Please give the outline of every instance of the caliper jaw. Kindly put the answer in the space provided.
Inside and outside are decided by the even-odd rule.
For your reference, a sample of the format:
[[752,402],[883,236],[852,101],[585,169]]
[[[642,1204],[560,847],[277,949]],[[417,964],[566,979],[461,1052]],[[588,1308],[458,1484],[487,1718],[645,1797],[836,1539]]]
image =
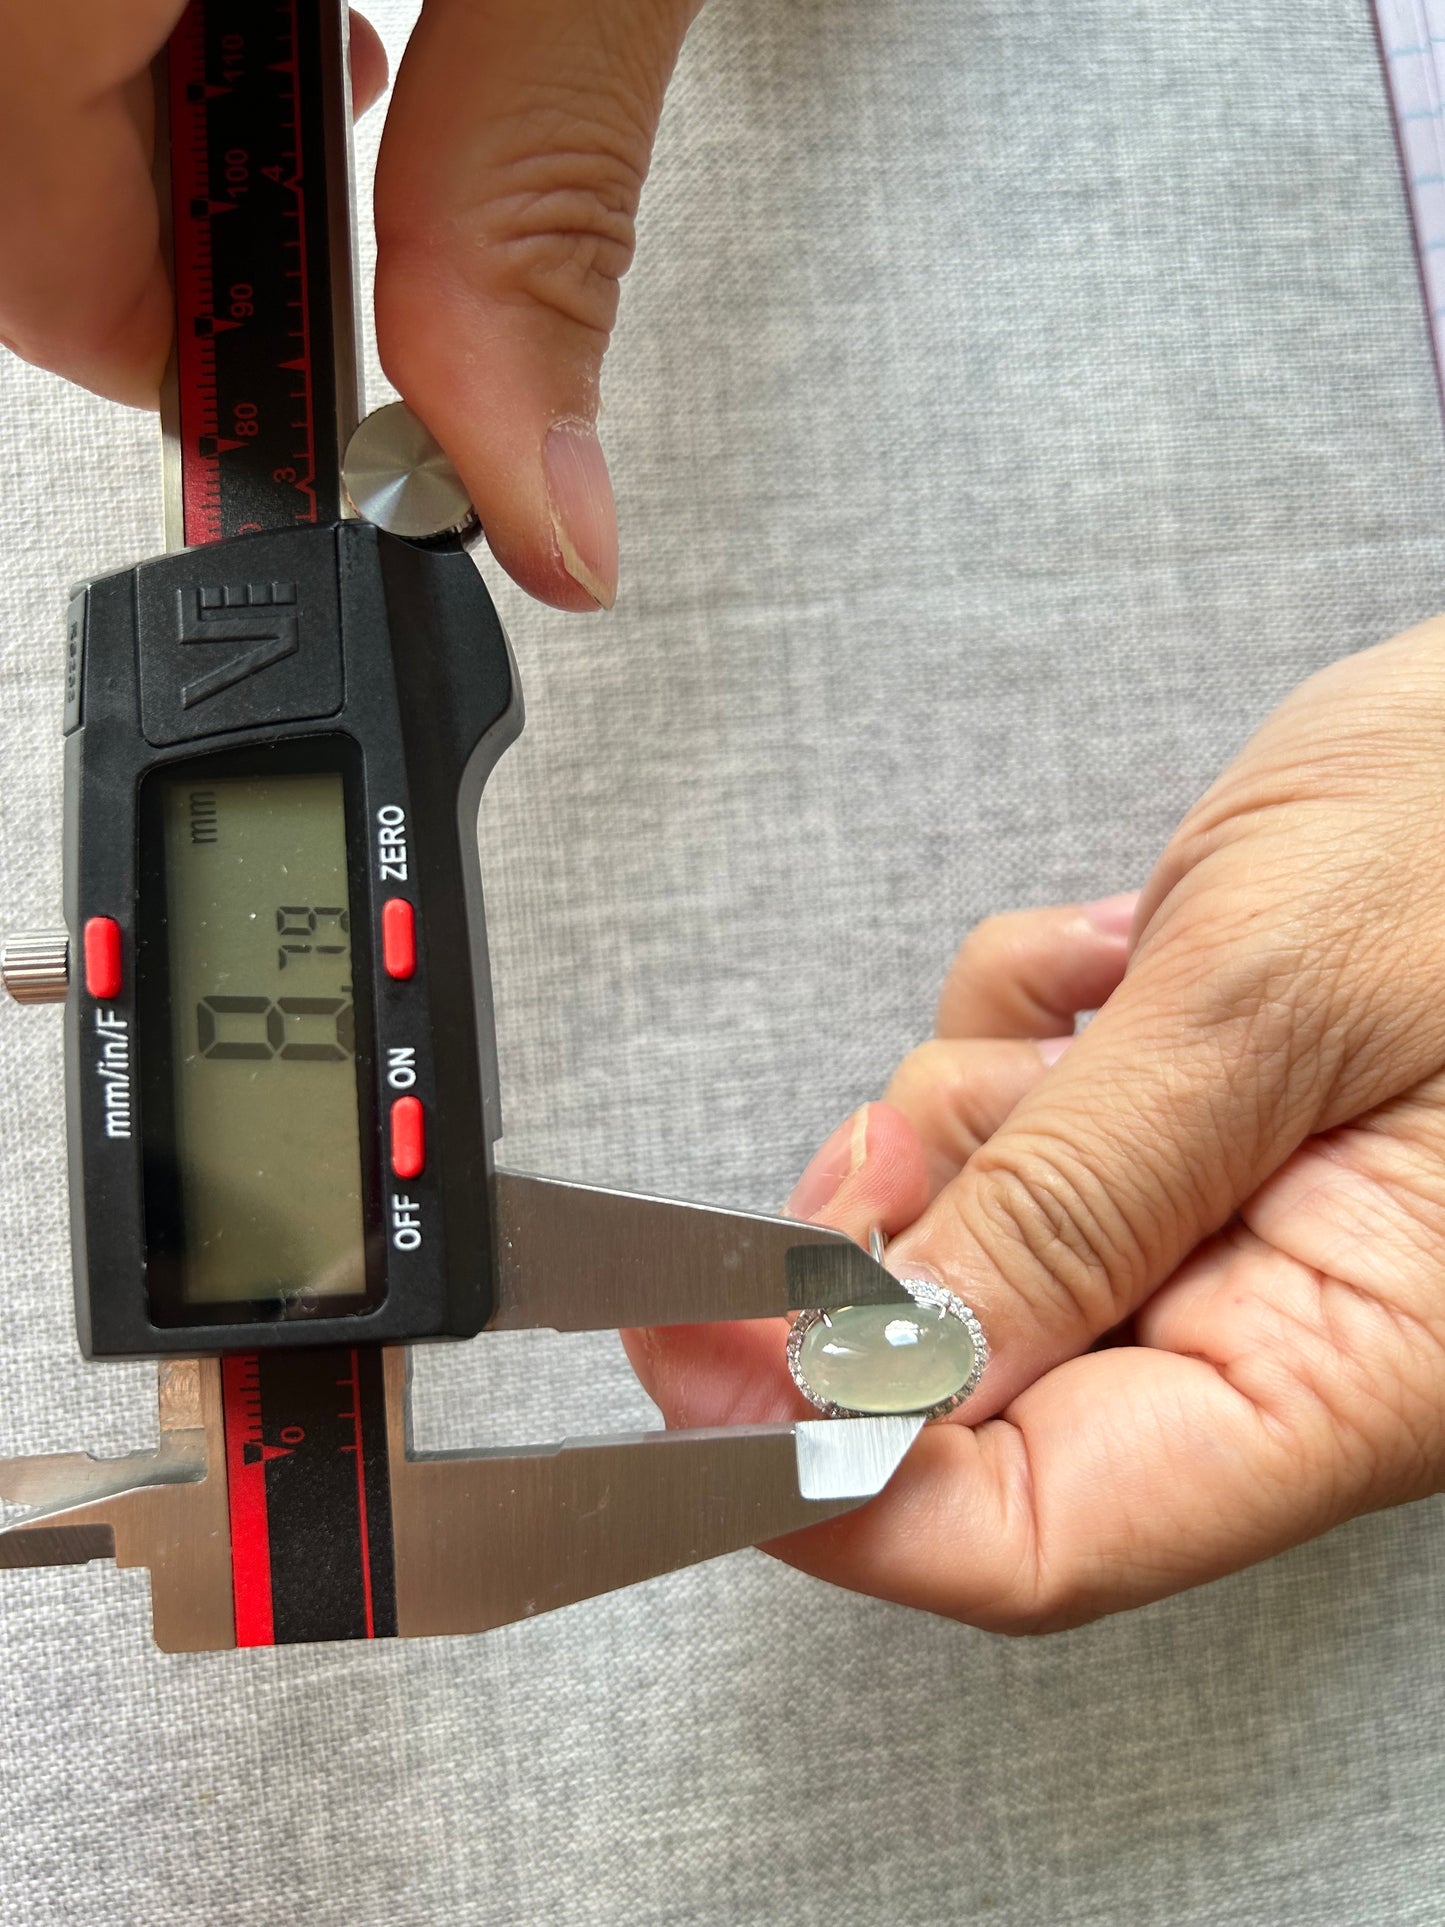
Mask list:
[[[268,1512],[267,1461],[286,1459],[315,1423],[344,1423],[347,1483],[358,1498],[363,1586],[373,1587],[372,1555],[387,1538],[379,1583],[393,1597],[399,1637],[477,1633],[784,1535],[854,1508],[884,1489],[924,1423],[913,1415],[619,1435],[537,1447],[426,1454],[412,1450],[409,1351],[393,1346],[362,1368],[359,1353],[264,1354],[254,1359],[165,1360],[159,1367],[160,1433],[156,1450],[105,1460],[72,1453],[0,1461],[0,1568],[102,1560],[151,1570],[154,1638],[164,1651],[222,1650],[241,1644],[348,1635],[335,1622],[305,1618],[284,1630],[268,1599],[259,1622],[241,1607],[257,1585],[252,1505]],[[814,1225],[498,1171],[493,1179],[498,1307],[492,1329],[589,1330],[779,1316],[791,1310],[907,1298],[885,1267],[841,1233]],[[342,1560],[339,1518],[323,1512],[313,1537],[300,1527],[301,1587],[324,1595]],[[321,1399],[304,1413],[266,1417],[267,1392],[287,1369]],[[228,1432],[227,1373],[236,1376],[246,1426]],[[394,1621],[367,1606],[366,1632],[390,1633]],[[269,1588],[272,1551],[268,1542],[260,1567]],[[289,1567],[294,1586],[299,1556],[293,1539]]]
[[155,1644],[169,1652],[223,1650],[235,1646],[223,1426],[217,1361],[164,1361],[159,1368],[160,1441],[154,1450],[105,1460],[74,1452],[0,1461],[0,1569],[114,1560],[117,1566],[150,1569]]
[[[614,1436],[546,1447],[443,1454],[413,1454],[409,1444],[409,1353],[393,1348],[383,1357],[398,1635],[475,1634],[789,1533],[853,1508],[883,1489],[922,1427],[917,1416]],[[103,1558],[150,1569],[155,1643],[170,1652],[225,1650],[236,1645],[219,1362],[169,1362],[160,1367],[161,1437],[157,1450],[112,1461],[69,1454],[0,1460],[0,1504],[24,1510],[0,1529],[0,1568],[81,1563]]]
[[405,1445],[407,1356],[395,1351],[387,1359],[387,1406],[394,1432],[391,1457],[399,1630],[403,1635],[477,1633],[781,1536],[852,1509],[882,1490],[922,1427],[922,1418],[901,1417],[617,1435],[519,1451],[415,1455]]

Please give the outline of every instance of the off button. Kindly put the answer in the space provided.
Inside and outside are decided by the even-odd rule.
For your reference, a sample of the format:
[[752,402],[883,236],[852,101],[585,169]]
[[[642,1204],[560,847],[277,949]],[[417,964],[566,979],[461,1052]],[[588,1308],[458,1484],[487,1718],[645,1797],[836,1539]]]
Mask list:
[[421,1101],[413,1095],[395,1099],[392,1105],[390,1119],[391,1163],[394,1174],[401,1180],[413,1180],[421,1175],[425,1167],[425,1117]]

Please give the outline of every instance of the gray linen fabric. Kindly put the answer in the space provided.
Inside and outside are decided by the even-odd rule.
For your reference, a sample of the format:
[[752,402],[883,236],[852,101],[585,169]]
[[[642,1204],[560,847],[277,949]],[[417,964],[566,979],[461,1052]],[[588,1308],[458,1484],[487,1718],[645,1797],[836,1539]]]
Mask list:
[[[921,1033],[955,939],[989,910],[1106,892],[1140,881],[1178,814],[1290,685],[1439,607],[1445,447],[1367,9],[1161,0],[714,0],[689,45],[670,101],[606,388],[626,569],[617,613],[585,622],[531,608],[492,575],[520,660],[531,717],[483,812],[510,1161],[736,1203],[778,1201],[811,1147]],[[0,1917],[11,1923],[778,1923],[1102,1927],[1102,1923],[1435,1923],[1445,1916],[1441,1514],[1433,1504],[1374,1519],[1207,1591],[1044,1643],[1016,1644],[820,1588],[752,1553],[471,1642],[164,1659],[150,1648],[145,1579],[103,1567],[0,1579]],[[47,921],[58,903],[60,611],[67,582],[158,546],[152,427],[7,363],[0,375],[0,633],[4,633],[0,863],[7,925]],[[0,1450],[132,1446],[150,1433],[151,1371],[77,1364],[69,1317],[57,1017],[0,1010]],[[651,1420],[613,1340],[513,1341],[427,1354],[418,1373],[422,1441],[461,1445]],[[396,49],[412,9],[390,0],[373,9]]]

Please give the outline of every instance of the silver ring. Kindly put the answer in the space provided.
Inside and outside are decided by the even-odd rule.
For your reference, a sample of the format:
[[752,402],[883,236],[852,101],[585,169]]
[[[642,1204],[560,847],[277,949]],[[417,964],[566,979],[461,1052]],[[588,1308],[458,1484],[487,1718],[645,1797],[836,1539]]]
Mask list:
[[[901,1277],[896,1281],[916,1304],[934,1306],[966,1327],[972,1345],[972,1363],[967,1377],[946,1399],[912,1414],[930,1420],[945,1416],[960,1407],[976,1389],[989,1358],[989,1344],[974,1311],[955,1294],[930,1279]],[[861,1409],[840,1405],[820,1395],[809,1383],[802,1367],[802,1347],[807,1334],[821,1324],[828,1325],[848,1307],[839,1307],[831,1311],[809,1310],[799,1314],[791,1329],[786,1350],[788,1368],[796,1386],[809,1403],[829,1418],[852,1418],[878,1415]]]

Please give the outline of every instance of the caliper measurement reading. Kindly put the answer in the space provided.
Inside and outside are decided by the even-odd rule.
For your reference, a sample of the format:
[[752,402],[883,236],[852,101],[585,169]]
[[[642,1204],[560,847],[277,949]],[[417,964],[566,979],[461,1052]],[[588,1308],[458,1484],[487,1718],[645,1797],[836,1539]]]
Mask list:
[[170,1140],[188,1299],[194,1302],[353,1296],[364,1290],[362,1185],[343,778],[332,771],[233,777],[200,785],[169,778],[163,795],[164,861],[172,1052]]
[[[275,925],[282,939],[276,950],[278,972],[290,968],[294,982],[326,973],[325,959],[337,959],[346,978],[334,996],[234,994],[203,996],[196,1005],[196,1046],[206,1058],[255,1061],[273,1058],[293,1062],[341,1062],[355,1054],[354,1013],[350,992],[349,916],[344,906],[279,905],[275,910]],[[313,941],[320,929],[344,940],[328,943]],[[310,958],[321,970],[311,970],[304,961]]]

